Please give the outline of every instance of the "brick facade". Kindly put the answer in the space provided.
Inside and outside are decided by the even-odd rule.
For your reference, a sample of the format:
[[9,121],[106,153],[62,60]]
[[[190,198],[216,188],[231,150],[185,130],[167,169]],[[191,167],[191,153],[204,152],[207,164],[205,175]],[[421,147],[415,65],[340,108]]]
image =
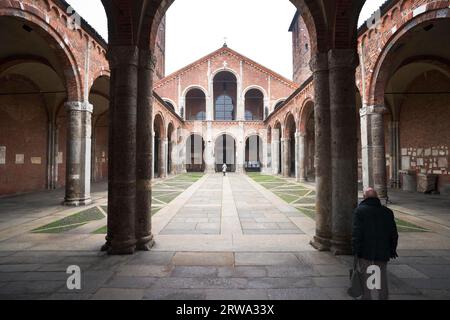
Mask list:
[[[276,173],[285,170],[276,158],[281,154],[299,158],[297,147],[304,139],[308,146],[314,145],[311,105],[314,101],[314,88],[309,67],[311,53],[325,48],[320,24],[311,27],[312,16],[297,14],[291,26],[294,55],[294,82],[285,78],[228,48],[224,47],[170,75],[165,76],[165,18],[157,11],[158,28],[152,28],[151,43],[155,44],[154,102],[152,111],[161,118],[164,126],[162,142],[172,145],[165,158],[171,158],[171,168],[160,167],[170,173],[185,171],[184,158],[186,141],[193,132],[201,134],[205,143],[206,158],[211,170],[215,155],[214,145],[218,137],[225,132],[235,139],[238,161],[245,162],[245,142],[250,135],[258,134],[265,143],[262,162],[265,172]],[[5,95],[0,97],[1,126],[0,145],[0,195],[64,186],[66,173],[67,139],[68,120],[64,102],[92,102],[89,96],[95,81],[102,76],[110,77],[106,43],[83,21],[80,29],[70,29],[70,23],[74,16],[68,12],[65,2],[56,0],[38,1],[29,0],[19,1],[11,0],[0,2],[0,18],[6,31],[19,32],[23,24],[32,29],[30,36],[48,46],[40,51],[29,46],[28,51],[10,55],[2,51],[0,70],[1,89],[15,94],[22,90],[40,91],[53,90],[58,91],[52,97]],[[401,101],[389,98],[384,122],[389,179],[395,180],[396,172],[405,168],[401,167],[402,157],[409,157],[410,169],[436,173],[441,172],[440,189],[448,185],[450,134],[445,118],[449,106],[447,95],[409,96]],[[385,104],[385,87],[394,75],[388,69],[394,65],[399,67],[395,50],[405,39],[410,40],[417,25],[426,26],[431,22],[450,19],[449,1],[414,0],[402,1],[392,0],[383,5],[378,23],[360,28],[357,40],[361,66],[356,71],[356,85],[361,93],[362,107]],[[214,121],[214,106],[213,83],[214,76],[223,71],[229,72],[236,77],[236,122]],[[108,149],[108,116],[96,114],[94,102],[93,120],[92,178],[95,182],[107,178]],[[438,66],[439,71],[428,71],[417,77],[407,90],[426,91],[439,88],[441,92],[449,92],[448,77],[443,76],[445,68]],[[201,90],[205,96],[206,122],[185,121],[186,95],[192,89]],[[261,90],[264,98],[264,121],[245,121],[245,95],[252,89]],[[28,78],[23,69],[28,62],[52,76],[49,88],[37,87],[38,78]],[[343,37],[334,43],[334,47],[344,47],[353,39]],[[394,154],[392,147],[395,138],[400,142],[399,154]],[[310,173],[313,159],[310,149],[308,157]],[[442,57],[435,63],[445,64],[449,57]],[[398,135],[393,130],[396,120],[399,124]],[[400,163],[399,169],[394,166],[395,160]],[[337,26],[346,22],[338,19]],[[32,56],[39,51],[43,56]],[[294,119],[295,126],[288,125]],[[422,54],[422,59],[431,58]],[[167,103],[173,104],[173,111]]]

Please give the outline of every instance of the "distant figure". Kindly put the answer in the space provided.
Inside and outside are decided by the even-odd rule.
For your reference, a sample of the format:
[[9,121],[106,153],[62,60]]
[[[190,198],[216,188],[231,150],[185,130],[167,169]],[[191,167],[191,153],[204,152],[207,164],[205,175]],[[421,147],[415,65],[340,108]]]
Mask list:
[[227,164],[224,163],[222,167],[223,176],[226,176],[227,168]]
[[[354,211],[352,241],[353,255],[357,256],[359,268],[362,274],[363,288],[364,290],[362,300],[387,300],[389,296],[387,274],[387,264],[390,259],[398,257],[397,253],[398,235],[396,224],[392,210],[382,205],[377,193],[373,188],[369,188],[364,191],[364,199]],[[369,266],[378,266],[381,272],[381,281],[378,286],[373,286],[375,277],[372,277],[373,273],[372,269],[368,270]],[[370,278],[371,286],[367,286],[367,280]]]

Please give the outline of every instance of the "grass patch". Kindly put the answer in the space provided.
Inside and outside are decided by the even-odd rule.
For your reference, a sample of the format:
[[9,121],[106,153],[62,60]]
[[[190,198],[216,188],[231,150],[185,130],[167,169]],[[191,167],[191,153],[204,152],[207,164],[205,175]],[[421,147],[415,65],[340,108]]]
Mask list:
[[429,232],[429,230],[425,228],[423,228],[419,226],[409,222],[396,218],[395,217],[395,221],[397,225],[398,232]]
[[176,198],[181,194],[179,193],[175,194],[169,194],[162,196],[154,197],[155,199],[165,203],[167,204],[174,200]]
[[107,234],[107,227],[106,225],[94,231],[93,234]]
[[305,215],[310,218],[314,220],[315,220],[315,209],[311,209],[307,208],[304,207],[300,208],[297,207],[298,210]]
[[280,192],[274,192],[276,195],[285,201],[289,203],[291,203],[295,201],[299,197],[292,195]]
[[78,213],[77,213],[59,220],[43,226],[36,229],[32,230],[33,233],[60,233],[68,231],[83,225],[89,222],[103,219],[105,217],[103,213],[96,207],[94,207]]

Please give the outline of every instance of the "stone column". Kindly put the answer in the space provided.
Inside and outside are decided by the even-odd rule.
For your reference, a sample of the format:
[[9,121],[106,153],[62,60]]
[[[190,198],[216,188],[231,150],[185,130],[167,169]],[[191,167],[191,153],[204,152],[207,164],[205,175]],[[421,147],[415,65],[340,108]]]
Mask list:
[[278,130],[274,129],[273,128],[272,137],[272,171],[275,176],[279,173],[279,165],[280,167],[279,158],[279,154],[280,134],[276,132]]
[[[151,179],[154,179],[155,177],[155,170],[154,172],[155,164],[155,160],[156,160],[154,156],[155,154],[155,133],[152,128],[152,130],[151,135],[152,145],[152,149],[151,166]],[[152,120],[152,126],[153,128],[153,118]]]
[[67,102],[65,106],[68,118],[67,145],[66,174],[66,184],[65,205],[74,206],[86,205],[91,203],[90,191],[91,175],[91,119],[93,110],[93,106],[87,102]]
[[335,255],[351,254],[352,214],[357,204],[358,195],[357,166],[357,121],[356,98],[355,72],[358,61],[356,51],[352,49],[334,49],[329,51],[329,66],[331,133],[332,175],[332,233],[331,250]]
[[107,243],[108,254],[130,254],[134,252],[136,245],[135,223],[136,195],[136,132],[137,110],[138,64],[138,48],[131,46],[124,47],[118,46],[111,46],[108,53],[111,70],[111,96],[112,100],[110,104],[112,110],[110,127],[112,127],[110,139],[110,144],[114,147],[109,149],[110,169],[109,182],[110,186],[109,190],[113,196],[108,197],[108,231],[109,243]]
[[298,132],[296,134],[297,155],[296,162],[296,178],[298,182],[304,182],[307,180],[306,177],[306,147],[305,142],[306,144],[305,134]]
[[377,106],[365,106],[360,110],[361,122],[362,158],[363,160],[363,182],[364,188],[373,187],[378,193],[380,198],[387,198],[386,159],[384,129],[383,115],[386,111],[385,107],[379,105]]
[[314,89],[315,144],[316,143],[315,157],[316,165],[315,175],[316,177],[316,233],[310,244],[315,248],[321,251],[329,250],[331,245],[331,228],[332,208],[331,199],[332,195],[331,158],[331,137],[330,114],[329,78],[328,61],[328,57],[326,53],[318,53],[311,59],[311,69],[313,73]]
[[155,66],[154,60],[150,51],[140,49],[139,54],[138,81],[137,108],[137,112],[138,116],[136,122],[136,201],[135,224],[136,250],[149,251],[154,243],[151,231],[151,199],[152,193],[151,182],[153,169],[152,164],[153,152],[153,140],[151,139],[153,130],[152,111],[153,107],[152,103],[153,99],[152,91],[153,83],[152,77]]
[[160,140],[160,149],[159,160],[160,174],[160,178],[164,178],[163,179],[167,177],[167,158],[168,144],[168,140],[167,138],[163,138],[161,139]]
[[290,175],[290,139],[288,138],[283,138],[282,141],[283,148],[282,149],[282,173],[283,177],[289,177]]
[[392,169],[393,186],[397,188],[400,188],[400,179],[399,174],[401,157],[400,152],[399,128],[399,122],[395,120],[391,122],[392,148]]

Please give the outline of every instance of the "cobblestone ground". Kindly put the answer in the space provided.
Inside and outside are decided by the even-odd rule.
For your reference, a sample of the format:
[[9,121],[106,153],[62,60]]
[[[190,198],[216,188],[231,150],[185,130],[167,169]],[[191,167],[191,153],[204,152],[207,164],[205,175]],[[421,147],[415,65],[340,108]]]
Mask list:
[[[97,220],[89,221],[69,231],[58,233],[37,233],[32,231],[71,216],[81,209],[58,208],[54,196],[42,194],[39,207],[32,207],[37,199],[25,201],[29,197],[0,200],[0,299],[239,299],[347,299],[348,273],[351,257],[345,256],[336,257],[327,252],[315,252],[308,243],[314,232],[314,222],[309,214],[304,214],[302,208],[311,207],[311,203],[296,205],[299,199],[313,197],[314,191],[310,185],[300,185],[290,180],[272,181],[272,177],[231,174],[224,178],[220,175],[206,175],[193,180],[185,177],[165,181],[161,194],[155,194],[161,202],[159,210],[152,218],[156,244],[152,252],[140,252],[132,256],[108,256],[98,251],[104,240],[104,235],[91,232],[103,224]],[[410,207],[401,207],[402,194],[395,194],[395,206],[399,219],[425,230],[411,230],[400,234],[400,258],[388,265],[391,299],[450,299],[450,231],[442,216],[446,213],[434,204],[426,214],[421,214]],[[67,269],[71,264],[81,267],[82,289],[73,291],[66,289]],[[96,202],[91,208],[104,208],[107,194],[99,190],[95,195]],[[432,220],[434,211],[438,212],[439,224]]]

